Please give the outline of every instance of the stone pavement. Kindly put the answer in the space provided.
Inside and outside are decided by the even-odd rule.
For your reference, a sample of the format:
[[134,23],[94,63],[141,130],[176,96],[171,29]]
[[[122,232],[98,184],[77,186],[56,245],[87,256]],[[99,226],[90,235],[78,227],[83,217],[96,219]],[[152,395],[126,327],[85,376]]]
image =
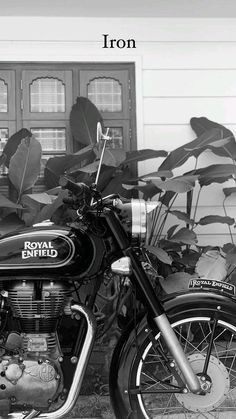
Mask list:
[[110,402],[109,396],[102,396],[96,394],[88,396],[79,396],[77,403],[68,419],[115,419]]

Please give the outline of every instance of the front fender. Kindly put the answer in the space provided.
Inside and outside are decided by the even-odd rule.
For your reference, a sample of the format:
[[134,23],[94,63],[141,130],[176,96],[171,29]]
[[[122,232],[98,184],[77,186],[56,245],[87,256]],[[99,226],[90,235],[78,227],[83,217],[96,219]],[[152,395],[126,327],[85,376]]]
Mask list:
[[[147,336],[145,329],[147,329],[147,317],[143,313],[136,321],[136,330],[134,326],[134,322],[130,324],[126,331],[122,335],[118,342],[113,354],[110,371],[110,395],[114,411],[117,419],[124,419],[133,417],[129,402],[129,397],[126,391],[128,387],[129,374],[137,351],[137,346],[141,346]],[[215,312],[221,313],[221,319],[236,318],[236,298],[225,294],[205,291],[193,291],[186,293],[181,293],[168,295],[162,302],[166,313],[170,321],[185,318],[194,313],[200,316],[209,315],[209,310]]]
[[214,311],[220,311],[222,316],[229,315],[236,316],[236,297],[229,295],[219,292],[220,293],[205,291],[192,291],[184,294],[182,293],[168,295],[162,302],[165,310],[170,320],[174,316],[178,315],[179,316],[183,315],[187,318],[188,312],[194,311],[202,315],[210,309]]

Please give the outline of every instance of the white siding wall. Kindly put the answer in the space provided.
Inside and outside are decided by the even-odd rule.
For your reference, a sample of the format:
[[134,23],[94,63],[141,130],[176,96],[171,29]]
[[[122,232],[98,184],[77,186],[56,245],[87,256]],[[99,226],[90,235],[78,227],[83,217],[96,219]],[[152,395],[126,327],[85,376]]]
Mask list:
[[[225,125],[236,134],[236,19],[196,19],[118,18],[103,19],[89,18],[5,18],[0,18],[0,61],[102,61],[135,62],[136,70],[136,98],[138,147],[171,150],[196,137],[188,122],[192,116],[203,116]],[[214,185],[203,190],[198,211],[199,217],[210,214],[224,214],[222,204],[223,200],[222,185]],[[229,241],[228,227],[216,224],[198,229],[201,243],[216,244]],[[110,34],[111,38],[135,39],[137,49],[102,49],[102,33]],[[210,152],[201,158],[200,166],[224,161],[214,157]],[[227,200],[227,214],[235,217],[236,197],[232,197]],[[140,170],[147,172],[155,170],[162,160],[140,165]],[[184,170],[192,169],[195,162],[191,158]],[[179,198],[177,205],[183,209],[184,201]],[[227,186],[234,186],[233,180]],[[182,169],[175,173],[183,173]]]

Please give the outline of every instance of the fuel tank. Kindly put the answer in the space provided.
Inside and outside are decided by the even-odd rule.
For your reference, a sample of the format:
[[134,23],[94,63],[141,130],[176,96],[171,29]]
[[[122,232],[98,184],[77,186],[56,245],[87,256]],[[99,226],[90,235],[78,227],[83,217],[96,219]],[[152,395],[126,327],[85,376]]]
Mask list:
[[81,230],[73,230],[68,227],[57,226],[51,223],[41,223],[32,227],[18,230],[3,236],[0,239],[0,280],[4,279],[3,276],[21,276],[27,274],[47,275],[72,276],[70,275],[81,277],[92,275],[98,265],[102,260],[104,252],[102,242],[97,245],[96,239]]

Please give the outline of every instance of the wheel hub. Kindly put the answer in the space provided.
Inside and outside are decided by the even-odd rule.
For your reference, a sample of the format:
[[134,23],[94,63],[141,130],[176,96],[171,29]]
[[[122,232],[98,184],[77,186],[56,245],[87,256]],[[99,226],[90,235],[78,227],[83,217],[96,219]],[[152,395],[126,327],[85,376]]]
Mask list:
[[212,383],[211,379],[208,375],[198,374],[196,375],[199,377],[200,387],[201,385],[202,394],[204,394],[211,391]]
[[180,404],[184,406],[188,410],[196,412],[206,412],[214,409],[220,405],[226,398],[230,388],[230,383],[228,371],[221,361],[214,356],[210,356],[209,364],[208,366],[207,375],[202,375],[202,373],[205,361],[205,356],[198,354],[194,354],[187,357],[195,374],[198,375],[202,391],[202,394],[195,394],[191,393],[183,394],[177,394],[175,395]]

